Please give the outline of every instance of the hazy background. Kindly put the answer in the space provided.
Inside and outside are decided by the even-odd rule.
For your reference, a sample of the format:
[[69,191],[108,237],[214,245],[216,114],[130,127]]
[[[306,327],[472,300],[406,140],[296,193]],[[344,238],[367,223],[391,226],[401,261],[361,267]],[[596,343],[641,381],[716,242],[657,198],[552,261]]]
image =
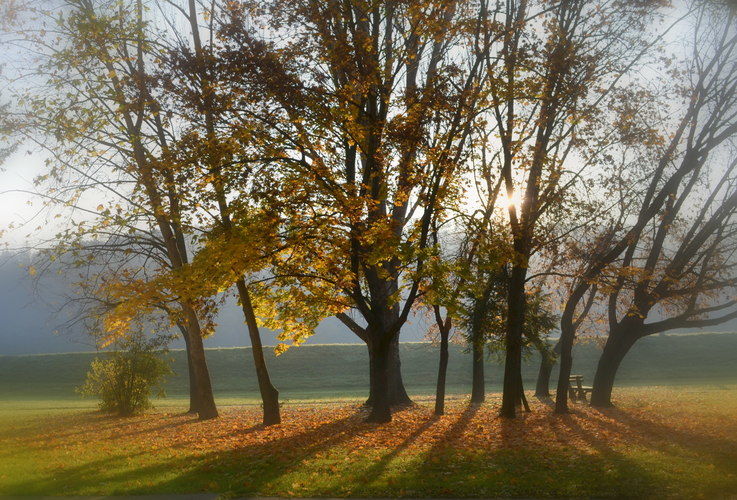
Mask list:
[[[68,310],[62,307],[66,301],[65,297],[73,293],[73,287],[60,276],[54,275],[42,277],[38,280],[32,279],[28,272],[28,257],[21,254],[0,253],[0,355],[74,352],[95,350],[94,344],[86,333],[78,328],[65,326],[71,318]],[[218,319],[218,328],[215,335],[205,340],[205,347],[231,347],[250,346],[241,311],[233,300],[224,305]],[[322,323],[316,334],[308,340],[308,344],[345,343],[361,343],[360,339],[334,318],[330,318]],[[428,326],[420,318],[416,318],[403,330],[400,341],[422,341]],[[275,345],[277,341],[275,332],[262,329],[262,337],[265,345]],[[185,344],[181,340],[172,344],[172,348],[183,348]]]

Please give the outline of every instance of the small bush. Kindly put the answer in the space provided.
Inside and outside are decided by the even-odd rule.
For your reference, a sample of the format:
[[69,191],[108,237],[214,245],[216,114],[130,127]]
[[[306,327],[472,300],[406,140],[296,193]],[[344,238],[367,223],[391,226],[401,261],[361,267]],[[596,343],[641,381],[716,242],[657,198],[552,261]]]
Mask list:
[[140,338],[132,338],[124,341],[111,351],[107,359],[96,358],[92,363],[84,384],[76,390],[84,396],[99,397],[100,401],[99,406],[101,410],[116,413],[121,416],[128,416],[139,414],[152,407],[150,400],[152,389],[157,388],[157,397],[165,397],[164,386],[165,376],[171,373],[170,362],[163,357],[166,351],[159,350],[156,341],[147,342]]

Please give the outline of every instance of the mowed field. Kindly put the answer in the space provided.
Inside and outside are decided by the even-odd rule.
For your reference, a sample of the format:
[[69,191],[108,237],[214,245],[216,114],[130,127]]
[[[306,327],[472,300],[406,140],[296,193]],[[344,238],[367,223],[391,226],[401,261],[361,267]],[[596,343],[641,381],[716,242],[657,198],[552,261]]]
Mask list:
[[[617,380],[618,387],[737,383],[737,334],[715,334],[663,335],[643,339],[635,345],[621,367]],[[357,345],[311,345],[294,348],[275,358],[272,349],[265,349],[272,378],[285,403],[309,400],[356,400],[366,397],[368,384],[368,359],[366,346]],[[75,390],[83,381],[90,362],[98,355],[92,352],[66,354],[11,356],[0,356],[0,404],[7,408],[27,406],[33,400],[35,406],[54,401],[52,405],[95,406],[94,400],[81,400]],[[258,404],[258,391],[250,348],[231,348],[227,349],[208,349],[207,358],[216,398],[228,403]],[[437,375],[438,349],[433,344],[407,343],[401,345],[402,373],[408,392],[414,396],[434,394]],[[447,394],[464,395],[470,393],[471,372],[470,355],[460,346],[451,346],[451,355],[448,369]],[[168,355],[174,360],[173,367],[176,375],[168,377],[166,389],[168,398],[154,404],[164,405],[187,396],[187,372],[184,351],[173,351]],[[574,352],[574,372],[584,375],[585,383],[591,384],[601,348],[594,340],[578,343]],[[492,355],[485,367],[487,392],[501,391],[502,366]],[[527,389],[533,389],[540,359],[533,353],[525,360],[524,377]]]
[[[645,338],[623,367],[615,396],[616,408],[598,410],[576,402],[568,415],[554,415],[549,401],[538,401],[528,392],[533,411],[514,420],[499,419],[501,371],[490,359],[487,368],[490,390],[483,406],[468,405],[468,356],[459,348],[453,349],[446,416],[432,415],[437,350],[428,344],[401,345],[405,381],[417,404],[395,414],[390,425],[365,424],[366,355],[364,346],[315,346],[298,348],[270,361],[274,379],[282,394],[282,425],[263,428],[247,349],[229,349],[208,351],[221,417],[203,422],[186,413],[186,386],[180,376],[169,379],[170,398],[156,402],[157,408],[146,415],[123,419],[99,413],[93,400],[80,400],[73,390],[83,379],[91,354],[0,357],[0,495],[135,495],[161,493],[218,493],[224,496],[311,497],[401,497],[737,499],[737,334]],[[575,371],[591,380],[599,348],[594,343],[578,345]],[[532,389],[537,360],[531,358],[526,369],[527,388]],[[181,353],[173,353],[179,373],[185,373]]]

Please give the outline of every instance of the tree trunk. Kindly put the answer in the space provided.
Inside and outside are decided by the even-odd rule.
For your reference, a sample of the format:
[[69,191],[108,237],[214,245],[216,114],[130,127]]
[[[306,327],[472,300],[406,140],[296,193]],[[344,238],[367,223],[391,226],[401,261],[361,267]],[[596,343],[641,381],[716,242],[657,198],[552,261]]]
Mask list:
[[397,333],[392,340],[390,346],[388,364],[389,403],[393,407],[407,407],[412,405],[412,401],[408,395],[404,386],[401,371],[401,362],[399,348],[399,336]]
[[[389,392],[388,396],[390,406],[395,407],[407,407],[412,405],[412,400],[408,395],[404,386],[401,374],[401,362],[399,350],[399,336],[397,335],[392,341],[388,356],[388,387]],[[374,358],[375,354],[375,350],[367,343],[369,358],[370,381],[369,396],[364,404],[370,407],[374,405],[375,397],[377,389],[375,385],[376,378],[373,373],[375,366]]]
[[372,423],[386,423],[391,422],[392,418],[389,397],[389,372],[391,341],[382,338],[376,339],[377,335],[372,335],[369,341],[369,348],[371,352],[370,359],[371,369],[370,367],[371,384],[373,391],[373,401],[371,407],[371,411],[366,421]]
[[484,362],[484,351],[483,334],[474,330],[472,341],[472,384],[471,403],[480,404],[485,401],[485,385]]
[[189,337],[186,327],[181,323],[177,324],[185,344],[185,349],[187,360],[189,387],[189,408],[187,412],[189,414],[193,414],[198,413],[200,405],[199,401],[197,401],[196,380],[195,372],[193,366],[190,344]]
[[596,372],[594,378],[592,395],[591,396],[591,406],[598,407],[612,407],[611,399],[611,395],[616,375],[621,362],[639,337],[628,327],[623,328],[621,324],[619,327],[612,331],[610,333],[598,363]]
[[523,391],[521,371],[522,361],[522,337],[524,317],[524,292],[526,273],[526,269],[516,264],[512,270],[509,288],[508,321],[506,336],[506,351],[502,403],[500,416],[504,418],[516,418],[516,408],[522,401],[521,395]]
[[189,359],[194,375],[195,382],[194,387],[195,400],[197,403],[197,412],[200,420],[206,420],[218,417],[218,412],[214,400],[209,373],[207,366],[201,332],[197,315],[194,309],[187,304],[181,304],[186,315],[189,350]]
[[540,366],[537,379],[535,396],[538,398],[550,399],[550,392],[549,387],[551,374],[557,358],[560,355],[561,347],[560,339],[555,345],[552,350],[546,348],[545,345],[539,350],[541,357]]
[[560,348],[560,364],[559,375],[556,393],[555,414],[562,414],[568,413],[568,402],[569,382],[572,366],[572,351],[575,334],[575,328],[571,321],[567,320],[567,316],[565,312],[561,321],[561,336],[559,340]]
[[281,423],[279,399],[279,391],[272,385],[263,352],[263,348],[256,318],[250,298],[250,294],[248,290],[244,279],[240,278],[236,283],[242,310],[246,320],[247,328],[252,347],[252,351],[260,393],[263,405],[263,425],[267,426]]
[[448,322],[448,326],[439,325],[440,331],[440,353],[436,391],[435,410],[435,415],[444,415],[444,408],[446,384],[447,369],[449,358],[449,345],[450,322]]

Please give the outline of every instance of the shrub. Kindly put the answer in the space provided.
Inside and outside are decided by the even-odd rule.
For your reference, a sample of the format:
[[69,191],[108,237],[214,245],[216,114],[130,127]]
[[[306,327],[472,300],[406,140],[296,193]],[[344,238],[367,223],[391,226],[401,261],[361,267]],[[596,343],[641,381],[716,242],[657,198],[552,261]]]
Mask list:
[[165,397],[164,386],[165,376],[171,373],[170,361],[164,358],[166,351],[159,349],[159,344],[155,341],[145,341],[138,336],[121,342],[113,351],[109,352],[107,359],[96,358],[92,363],[84,384],[76,390],[84,396],[99,397],[100,401],[99,406],[101,410],[116,413],[121,416],[128,416],[139,414],[152,407],[150,400],[152,389],[157,388],[157,397]]

